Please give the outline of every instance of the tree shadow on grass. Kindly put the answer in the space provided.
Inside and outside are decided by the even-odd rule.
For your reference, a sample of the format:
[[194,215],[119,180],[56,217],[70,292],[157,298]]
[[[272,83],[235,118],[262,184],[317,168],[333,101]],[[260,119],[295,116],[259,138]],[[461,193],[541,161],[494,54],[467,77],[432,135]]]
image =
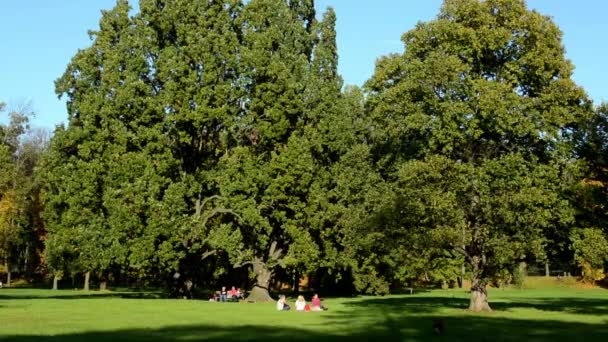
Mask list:
[[[316,342],[329,341],[347,342],[370,341],[465,341],[562,342],[581,341],[590,342],[608,341],[608,320],[598,324],[552,320],[544,320],[541,313],[537,319],[528,320],[500,317],[494,314],[472,315],[463,310],[456,310],[445,314],[444,308],[467,308],[468,299],[439,296],[403,296],[397,297],[364,298],[357,301],[345,302],[341,308],[320,313],[307,313],[311,315],[319,315],[318,325],[295,328],[287,326],[272,326],[277,323],[271,321],[256,325],[205,325],[173,326],[148,329],[138,328],[122,330],[73,333],[52,336],[34,335],[4,336],[0,333],[0,341],[17,342],[35,341],[40,342],[80,341],[93,342],[143,341],[148,342],[188,341],[215,342],[226,341],[301,342],[312,341]],[[509,298],[508,302],[491,303],[497,311],[521,308],[534,308],[539,310],[564,311],[590,315],[607,315],[606,302],[598,299],[564,298]],[[432,327],[434,319],[443,319],[446,331],[441,335],[436,335]],[[290,317],[298,317],[299,313],[287,312],[285,317],[288,322]],[[238,323],[238,312],[234,321]]]
[[36,289],[26,288],[22,289],[16,288],[10,288],[12,289],[0,291],[0,300],[13,300],[36,299],[85,299],[108,298],[142,299],[152,299],[167,298],[161,291],[140,291],[136,290],[122,291],[105,291],[101,292],[93,291],[88,292],[72,290],[66,290],[52,291],[45,289],[44,292],[36,293]]
[[366,311],[389,312],[402,312],[431,313],[436,311],[441,308],[458,308],[467,309],[470,300],[456,297],[430,296],[400,296],[398,297],[385,297],[367,298],[362,300],[345,303],[346,306],[352,307],[357,311],[361,310]]
[[490,304],[494,310],[501,311],[506,311],[519,308],[530,308],[545,311],[561,312],[568,313],[588,315],[608,315],[608,299],[592,298],[575,298],[562,297],[558,298],[514,298],[507,302],[498,302]]
[[221,327],[206,325],[166,327],[158,329],[136,329],[101,332],[90,332],[49,336],[39,336],[29,335],[0,337],[3,342],[73,342],[77,341],[96,342],[113,342],[126,341],[145,342],[194,341],[206,342],[245,341],[281,342],[334,341],[341,342],[378,341],[468,341],[492,341],[567,342],[583,340],[587,342],[604,341],[608,340],[608,325],[578,323],[555,321],[527,321],[478,316],[470,317],[454,317],[445,319],[446,330],[443,335],[436,335],[432,330],[430,317],[409,317],[407,321],[388,315],[376,323],[355,329],[342,326],[343,331],[329,332],[281,327],[259,326],[252,325],[248,326]]
[[[595,300],[584,300],[579,298],[539,299],[533,304],[515,302],[509,303],[494,303],[496,311],[527,307],[531,307],[541,310],[605,316],[602,323],[568,322],[569,317],[564,317],[564,321],[543,319],[542,313],[532,319],[523,319],[500,317],[496,314],[473,314],[464,310],[468,305],[468,300],[461,298],[427,297],[395,297],[397,298],[370,299],[345,304],[347,309],[328,314],[329,325],[347,325],[352,322],[364,321],[373,321],[372,317],[382,317],[374,327],[379,328],[380,335],[372,334],[366,337],[373,339],[389,338],[393,340],[418,341],[511,341],[565,342],[578,341],[592,342],[608,341],[608,313],[605,301]],[[434,323],[440,319],[445,331],[440,337],[434,333]],[[463,309],[447,313],[439,311],[445,307]],[[395,335],[401,338],[394,339]],[[593,318],[597,322],[597,317]]]
[[[535,309],[543,311],[548,311],[568,313],[588,315],[608,315],[608,299],[596,298],[572,298],[568,297],[550,298],[537,298],[513,297],[511,298],[494,301],[490,301],[490,305],[494,311],[507,311],[519,309]],[[346,306],[351,306],[356,310],[365,310],[391,312],[428,313],[433,313],[442,308],[460,309],[467,310],[469,303],[469,299],[454,297],[441,296],[433,297],[404,296],[402,297],[393,297],[365,299],[357,302],[345,303]]]

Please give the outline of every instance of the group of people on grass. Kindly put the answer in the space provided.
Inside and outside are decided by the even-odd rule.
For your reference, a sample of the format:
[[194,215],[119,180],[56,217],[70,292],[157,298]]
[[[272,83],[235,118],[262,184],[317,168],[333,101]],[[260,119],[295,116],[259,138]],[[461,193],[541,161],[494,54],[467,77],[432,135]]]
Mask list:
[[222,302],[237,302],[245,297],[239,288],[232,286],[230,290],[227,290],[225,286],[220,291],[216,291],[209,299],[209,301]]
[[[216,302],[238,302],[244,298],[244,293],[240,289],[233,286],[228,291],[224,285],[221,290],[214,293],[209,297],[209,301]],[[328,309],[321,304],[321,301],[318,295],[314,293],[310,306],[306,301],[302,295],[298,296],[295,302],[295,311],[324,311]],[[282,311],[287,311],[291,309],[291,307],[287,302],[286,296],[281,294],[277,302],[277,310]]]
[[[312,298],[311,305],[307,304],[303,296],[302,295],[298,296],[295,302],[295,310],[304,312],[309,311],[324,311],[328,309],[322,305],[319,297],[316,293]],[[287,311],[291,309],[291,306],[288,304],[285,296],[281,295],[277,302],[277,311]]]

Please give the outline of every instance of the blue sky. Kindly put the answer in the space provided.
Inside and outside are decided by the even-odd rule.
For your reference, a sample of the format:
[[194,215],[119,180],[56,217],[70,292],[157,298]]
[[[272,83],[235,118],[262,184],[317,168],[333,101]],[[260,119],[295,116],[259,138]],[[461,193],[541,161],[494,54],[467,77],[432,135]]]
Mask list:
[[[97,28],[101,9],[110,9],[116,0],[0,0],[0,101],[14,104],[30,101],[37,114],[33,125],[51,127],[64,121],[67,116],[64,103],[58,100],[54,92],[54,80],[61,75],[70,59],[78,49],[90,45],[87,30]],[[432,19],[437,13],[442,0],[316,0],[319,12],[328,6],[334,6],[338,17],[337,28],[340,59],[340,70],[346,83],[360,85],[372,74],[376,58],[387,53],[403,51],[400,36],[420,21]],[[552,16],[565,34],[564,41],[568,56],[576,66],[574,78],[590,95],[596,102],[608,100],[608,69],[604,61],[608,53],[608,44],[603,43],[608,32],[608,21],[604,19],[608,8],[608,0],[528,0],[528,5],[544,14]]]

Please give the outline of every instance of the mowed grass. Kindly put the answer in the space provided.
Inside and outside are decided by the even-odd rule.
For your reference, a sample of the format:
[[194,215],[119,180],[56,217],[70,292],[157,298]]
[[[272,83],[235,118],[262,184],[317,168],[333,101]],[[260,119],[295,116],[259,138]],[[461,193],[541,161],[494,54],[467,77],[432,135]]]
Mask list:
[[[0,341],[24,342],[29,341],[55,342],[64,341],[144,341],[148,342],[183,341],[264,341],[268,342],[333,341],[553,341],[608,341],[608,290],[563,288],[515,290],[491,290],[491,304],[495,311],[489,314],[475,314],[467,311],[468,294],[461,290],[441,290],[417,293],[410,295],[327,299],[325,303],[331,310],[324,312],[276,312],[274,304],[212,303],[206,301],[154,299],[152,294],[142,293],[60,291],[0,288]],[[432,329],[433,319],[444,319],[446,331],[442,336],[436,336]]]

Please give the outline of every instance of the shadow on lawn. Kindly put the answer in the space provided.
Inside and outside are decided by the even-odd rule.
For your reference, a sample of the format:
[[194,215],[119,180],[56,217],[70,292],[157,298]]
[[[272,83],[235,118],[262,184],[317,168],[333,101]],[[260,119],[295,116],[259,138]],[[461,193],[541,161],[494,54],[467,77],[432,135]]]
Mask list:
[[608,326],[579,323],[567,323],[559,321],[524,321],[499,318],[473,316],[446,318],[446,332],[439,337],[432,332],[430,317],[410,317],[403,319],[387,316],[375,324],[356,330],[346,330],[335,333],[327,333],[301,329],[261,326],[249,326],[221,327],[205,325],[168,327],[159,329],[139,329],[104,332],[92,332],[51,336],[14,336],[4,337],[1,341],[14,342],[27,342],[31,341],[42,342],[73,342],[77,341],[98,342],[138,341],[145,342],[191,341],[210,342],[239,341],[288,342],[325,341],[352,342],[376,340],[381,341],[489,341],[566,342],[584,340],[588,342],[608,340]]
[[608,302],[606,299],[592,298],[574,298],[562,297],[560,298],[535,298],[531,299],[519,298],[510,302],[498,302],[490,304],[494,310],[503,311],[518,308],[533,308],[538,310],[559,312],[590,315],[608,315]]
[[[439,311],[443,308],[466,308],[469,301],[463,298],[405,296],[362,299],[344,304],[346,308],[320,313],[318,326],[311,326],[301,329],[280,326],[272,327],[273,322],[257,325],[214,326],[208,325],[173,326],[151,329],[133,329],[99,332],[89,332],[51,336],[24,335],[20,336],[0,336],[0,341],[15,342],[74,342],[78,341],[99,342],[139,341],[144,342],[194,341],[206,342],[241,341],[285,342],[328,341],[348,342],[369,341],[448,341],[487,342],[494,341],[535,342],[608,341],[608,321],[598,324],[549,320],[543,320],[542,314],[535,320],[511,319],[492,314],[472,315],[460,310],[442,317]],[[608,315],[608,302],[597,299],[567,298],[510,298],[508,302],[492,302],[493,309],[500,311],[521,308],[534,308],[540,310],[596,315]],[[445,333],[439,336],[433,332],[433,319],[443,318],[445,325]],[[292,317],[295,321],[297,316],[315,313],[283,312],[287,321]],[[238,315],[234,321],[238,323]]]
[[[571,298],[567,297],[551,298],[536,298],[515,297],[507,299],[509,301],[500,301],[492,302],[490,297],[490,305],[494,311],[506,311],[524,308],[535,309],[543,311],[552,311],[578,314],[597,315],[608,315],[608,302],[606,299],[594,298]],[[469,300],[464,298],[444,297],[388,297],[386,298],[374,298],[345,304],[355,308],[355,311],[360,310],[366,310],[392,312],[433,313],[440,308],[467,309],[469,304]]]
[[161,292],[155,291],[128,291],[106,292],[89,291],[91,292],[79,291],[62,290],[55,292],[48,291],[42,294],[38,293],[29,293],[33,289],[20,289],[14,288],[9,290],[11,292],[0,291],[0,300],[12,300],[35,299],[86,299],[109,298],[142,299],[152,299],[167,298]]

